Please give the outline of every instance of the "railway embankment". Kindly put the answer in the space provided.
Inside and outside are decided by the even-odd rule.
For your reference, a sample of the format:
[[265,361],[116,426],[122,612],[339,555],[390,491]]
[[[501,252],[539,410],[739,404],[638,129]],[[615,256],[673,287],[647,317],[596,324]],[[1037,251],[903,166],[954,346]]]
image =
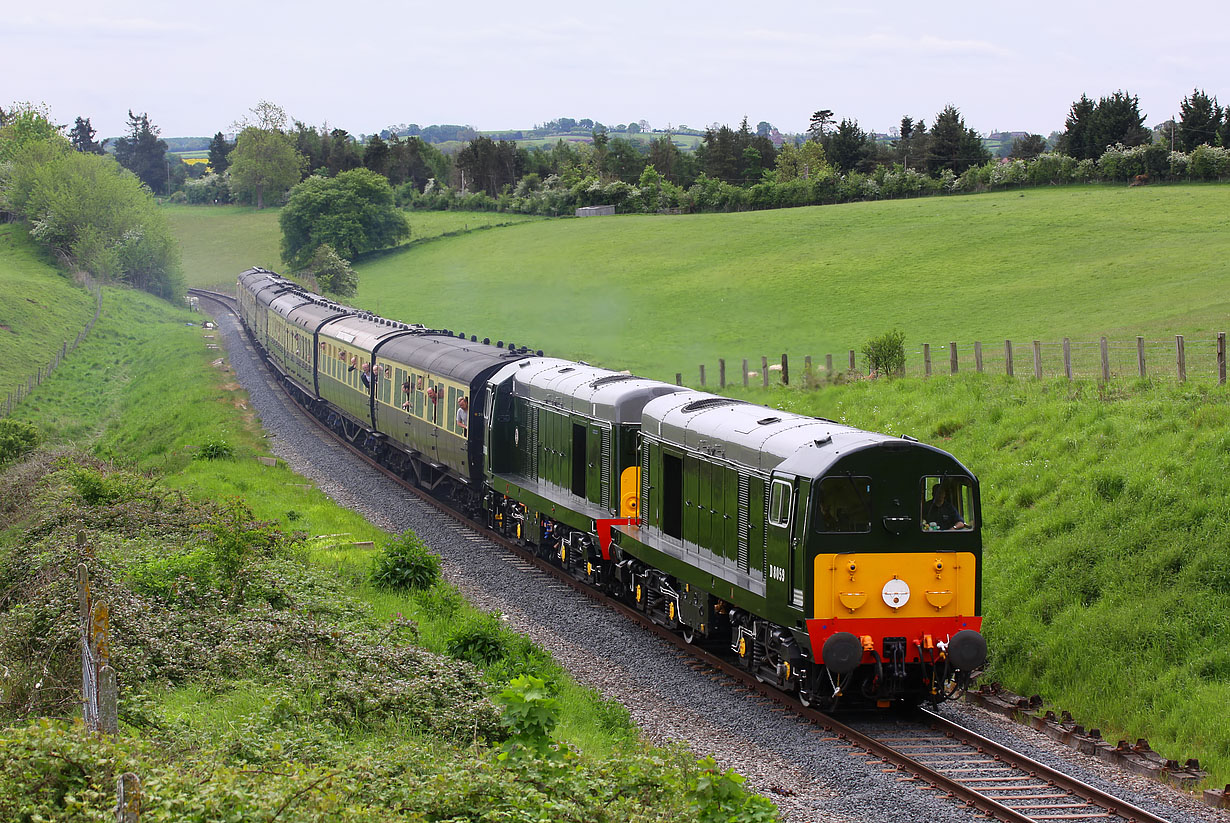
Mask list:
[[[693,820],[720,809],[748,820],[772,818],[771,805],[745,792],[738,778],[686,751],[642,746],[624,708],[573,682],[551,658],[440,582],[416,593],[374,587],[368,579],[373,558],[390,536],[330,500],[314,484],[273,460],[257,420],[204,319],[140,293],[117,289],[90,340],[18,412],[56,446],[4,468],[4,532],[0,540],[1,710],[0,817],[87,820],[114,806],[116,779],[131,772],[143,783],[143,820],[237,816],[244,819],[369,820],[490,815],[603,819]],[[117,737],[90,735],[77,724],[81,670],[76,570],[88,568],[93,602],[106,604],[105,653],[119,684]]]

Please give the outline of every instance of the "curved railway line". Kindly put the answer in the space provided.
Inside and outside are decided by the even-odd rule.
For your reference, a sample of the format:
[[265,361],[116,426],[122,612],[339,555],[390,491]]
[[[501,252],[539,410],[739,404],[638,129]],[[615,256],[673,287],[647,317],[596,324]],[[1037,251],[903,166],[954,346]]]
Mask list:
[[[681,635],[655,622],[643,612],[598,591],[566,572],[411,484],[341,438],[313,415],[303,414],[336,443],[438,511],[515,555],[518,565],[551,577],[613,610],[680,648],[680,654],[735,681],[737,690],[754,693],[807,720],[830,739],[862,751],[864,755],[902,773],[901,781],[916,781],[922,790],[936,790],[994,819],[1011,823],[1031,821],[1127,821],[1131,823],[1169,823],[1165,819],[980,735],[932,711],[920,709],[891,716],[891,720],[856,718],[848,724],[808,707],[707,648],[687,642]],[[235,298],[226,294],[190,288],[190,294],[237,315]]]

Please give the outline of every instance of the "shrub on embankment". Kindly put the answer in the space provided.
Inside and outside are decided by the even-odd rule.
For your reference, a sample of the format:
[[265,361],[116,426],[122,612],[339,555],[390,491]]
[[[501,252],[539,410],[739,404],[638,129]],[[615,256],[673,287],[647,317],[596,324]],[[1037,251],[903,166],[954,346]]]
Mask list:
[[908,434],[952,452],[981,479],[985,553],[983,608],[991,658],[987,677],[1024,694],[1038,693],[1088,726],[1100,726],[1105,737],[1148,738],[1154,748],[1172,758],[1198,757],[1220,785],[1230,778],[1230,729],[1223,720],[1230,693],[1230,395],[1226,387],[1123,380],[1111,383],[1022,380],[965,374],[954,377],[865,381],[813,391],[751,392],[747,398],[892,434]]

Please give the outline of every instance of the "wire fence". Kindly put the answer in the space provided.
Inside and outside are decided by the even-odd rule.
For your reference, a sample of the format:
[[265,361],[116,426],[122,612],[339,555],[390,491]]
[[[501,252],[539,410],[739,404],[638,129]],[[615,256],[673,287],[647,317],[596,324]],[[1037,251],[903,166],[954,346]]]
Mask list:
[[[928,377],[967,372],[1005,375],[1020,378],[1046,379],[1053,378],[1111,380],[1145,379],[1226,383],[1226,333],[1212,335],[1195,337],[1177,335],[1172,339],[1148,340],[1141,336],[1131,341],[1110,341],[1104,337],[1094,341],[1058,340],[1003,341],[992,344],[979,341],[964,343],[924,344],[906,352],[903,375]],[[792,359],[786,353],[771,361],[767,356],[729,361],[719,357],[716,370],[701,363],[696,373],[701,387],[734,385],[765,386],[796,383],[804,386],[870,376],[874,373],[858,350]],[[684,373],[676,373],[676,384],[684,385]]]
[[28,375],[26,379],[7,391],[4,403],[0,405],[0,419],[10,416],[14,408],[30,395],[37,387],[43,383],[58,366],[89,335],[100,316],[102,303],[101,288],[90,276],[84,275],[85,286],[95,297],[96,304],[94,314],[72,341],[66,341],[55,351],[46,366],[40,366],[34,374]]

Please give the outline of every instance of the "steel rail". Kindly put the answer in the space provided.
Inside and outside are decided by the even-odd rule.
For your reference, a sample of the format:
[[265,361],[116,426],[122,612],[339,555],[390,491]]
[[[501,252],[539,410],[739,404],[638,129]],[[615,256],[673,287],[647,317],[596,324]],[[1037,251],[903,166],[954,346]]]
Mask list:
[[[298,413],[328,437],[329,442],[338,444],[433,508],[478,533],[544,573],[640,625],[750,690],[784,707],[804,719],[914,775],[927,784],[1003,823],[1036,823],[1035,819],[947,776],[880,741],[802,703],[698,643],[689,643],[679,634],[653,620],[649,615],[585,583],[547,560],[461,512],[393,472],[343,438],[296,402],[281,380],[274,381]],[[1078,797],[1085,799],[1132,823],[1164,823],[1168,821],[988,739],[933,712],[922,708],[917,710],[918,721]],[[192,288],[188,291],[225,307],[234,314],[235,298],[229,295]],[[253,350],[274,376],[267,360],[254,345]],[[241,332],[255,342],[246,326]]]

